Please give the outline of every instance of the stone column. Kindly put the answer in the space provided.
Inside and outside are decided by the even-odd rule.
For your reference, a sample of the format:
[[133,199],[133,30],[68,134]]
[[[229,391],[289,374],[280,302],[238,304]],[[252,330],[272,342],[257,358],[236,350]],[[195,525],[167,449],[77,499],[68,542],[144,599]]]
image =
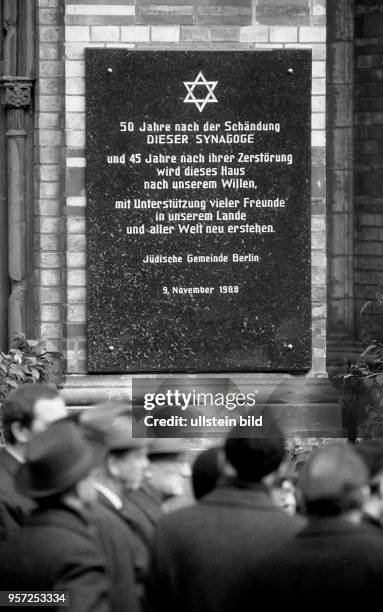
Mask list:
[[327,165],[328,239],[328,337],[331,342],[337,344],[352,339],[354,334],[353,279],[354,210],[353,199],[353,36],[354,0],[338,0],[327,3],[328,11],[327,17],[328,29],[328,73],[327,77],[328,111],[327,134],[328,138]]
[[9,341],[12,341],[16,333],[25,332],[26,326],[26,292],[27,288],[26,267],[26,167],[25,142],[26,138],[25,121],[25,113],[31,102],[32,81],[22,77],[3,77],[1,85],[1,103],[6,112],[7,166],[8,224],[9,245],[8,256],[8,269],[11,286],[8,317]]

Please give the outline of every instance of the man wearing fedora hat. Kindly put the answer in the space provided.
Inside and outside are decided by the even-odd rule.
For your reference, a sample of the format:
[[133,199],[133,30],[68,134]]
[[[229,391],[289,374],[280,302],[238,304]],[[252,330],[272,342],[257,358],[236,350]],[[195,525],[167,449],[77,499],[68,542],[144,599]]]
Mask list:
[[115,553],[125,532],[116,530],[113,517],[109,518],[97,508],[92,471],[99,460],[100,449],[86,441],[77,425],[67,420],[53,424],[44,432],[38,433],[32,437],[26,449],[25,463],[21,465],[16,475],[16,484],[20,492],[36,502],[37,508],[33,511],[23,527],[9,534],[0,547],[1,586],[10,590],[65,590],[69,592],[71,612],[119,612],[125,610],[134,612],[138,610],[128,541],[118,558]]
[[26,449],[25,460],[16,473],[16,486],[21,493],[36,502],[37,507],[27,519],[24,526],[9,533],[0,548],[1,585],[8,590],[68,590],[70,598],[70,610],[81,612],[90,611],[109,612],[109,584],[104,559],[84,510],[86,506],[92,499],[93,491],[89,476],[96,460],[92,448],[84,442],[78,429],[73,423],[62,421],[44,432],[38,433],[32,437]]
[[[85,426],[86,435],[102,442],[105,448],[104,458],[96,473],[96,488],[102,501],[128,520],[130,516],[125,503],[129,492],[139,489],[143,481],[149,464],[147,454],[148,440],[139,438],[132,438],[132,423],[129,414],[115,417],[111,422],[91,421],[91,415]],[[132,513],[131,524],[136,528],[136,524],[140,520]]]
[[25,448],[32,434],[46,429],[50,423],[66,417],[67,411],[64,400],[55,388],[44,383],[39,384],[24,384],[11,392],[1,406],[2,431],[6,447],[0,448],[0,538],[11,529],[22,524],[26,516],[34,506],[33,501],[15,489],[14,478],[19,465],[24,461]]
[[111,403],[98,406],[90,410],[80,418],[80,423],[87,438],[92,440],[104,448],[103,458],[95,473],[95,486],[100,504],[117,518],[122,525],[130,542],[135,573],[136,591],[139,601],[144,605],[144,584],[149,564],[149,551],[150,543],[147,535],[148,527],[146,518],[141,509],[129,501],[129,493],[135,491],[141,487],[148,464],[147,450],[148,440],[139,438],[133,438],[131,417],[125,406],[119,403]]

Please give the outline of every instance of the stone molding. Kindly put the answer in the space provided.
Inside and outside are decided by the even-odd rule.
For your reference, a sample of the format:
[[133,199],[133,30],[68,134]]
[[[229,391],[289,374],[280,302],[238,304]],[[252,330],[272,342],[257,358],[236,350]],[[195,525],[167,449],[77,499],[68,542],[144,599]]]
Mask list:
[[328,339],[337,342],[342,336],[346,342],[351,341],[354,335],[354,202],[353,191],[354,182],[353,155],[353,82],[354,64],[353,59],[354,49],[353,40],[354,0],[339,0],[328,4],[328,66],[327,91],[328,100],[327,131],[328,142],[327,155],[327,188],[328,218],[327,232],[328,248]]
[[27,79],[11,77],[3,77],[1,85],[1,105],[5,108],[10,109],[27,108],[30,106],[32,97],[31,94],[33,86],[33,82]]

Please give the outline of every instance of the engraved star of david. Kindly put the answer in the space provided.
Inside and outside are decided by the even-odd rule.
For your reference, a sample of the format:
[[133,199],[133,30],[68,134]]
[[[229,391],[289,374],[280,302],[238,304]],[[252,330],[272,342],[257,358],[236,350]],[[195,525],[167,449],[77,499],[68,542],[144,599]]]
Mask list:
[[[217,85],[218,81],[212,81],[208,82],[202,72],[201,70],[193,82],[184,82],[185,88],[186,86],[188,92],[184,100],[183,99],[184,103],[192,103],[196,105],[200,112],[202,112],[207,103],[219,103],[213,91]],[[195,86],[202,86],[206,87],[207,92],[205,98],[197,98],[194,93]]]

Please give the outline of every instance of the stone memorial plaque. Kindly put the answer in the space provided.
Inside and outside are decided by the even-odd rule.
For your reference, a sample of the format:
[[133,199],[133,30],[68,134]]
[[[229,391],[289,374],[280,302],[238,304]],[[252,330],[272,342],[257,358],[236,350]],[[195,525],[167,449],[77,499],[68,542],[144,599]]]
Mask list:
[[87,209],[87,343],[89,372],[154,372],[305,371],[311,367],[310,171],[311,52],[307,50],[279,50],[250,52],[192,51],[134,51],[119,49],[86,49]]

